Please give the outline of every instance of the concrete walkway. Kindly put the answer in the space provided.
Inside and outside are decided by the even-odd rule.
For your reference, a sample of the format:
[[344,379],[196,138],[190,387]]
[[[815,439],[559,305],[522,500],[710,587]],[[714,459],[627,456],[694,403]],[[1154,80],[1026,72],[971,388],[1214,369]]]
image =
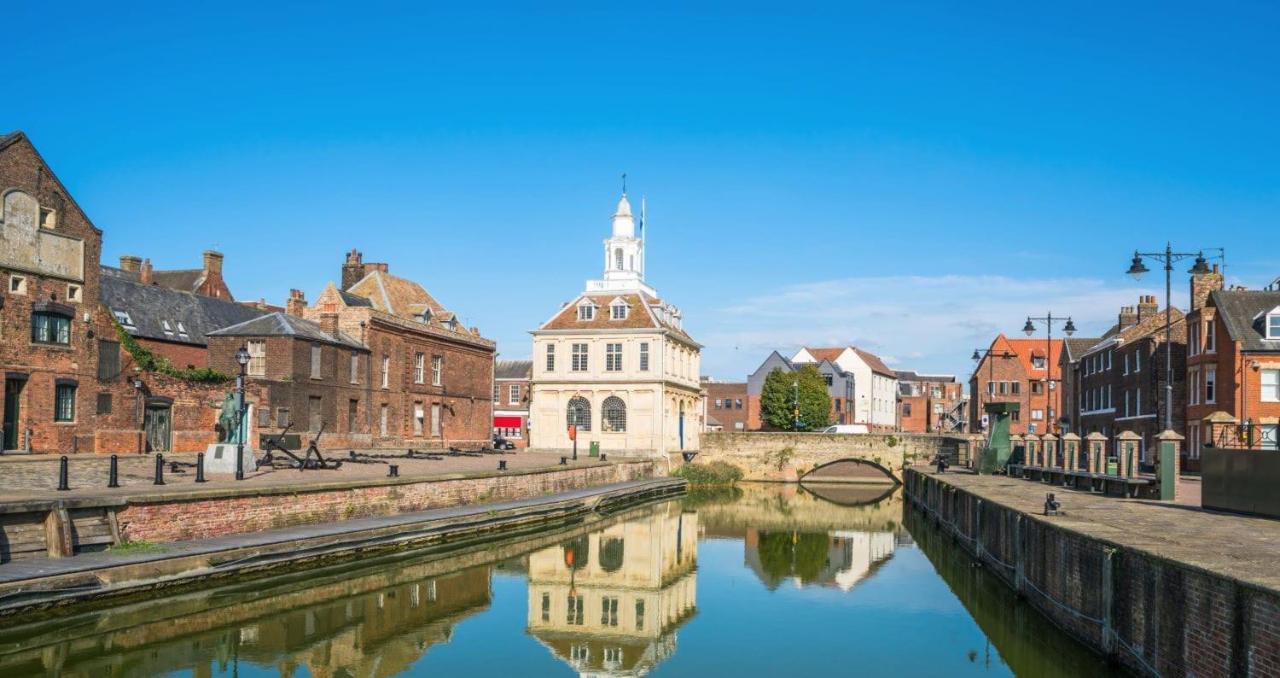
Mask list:
[[[1115,498],[1050,486],[1037,482],[1002,476],[981,476],[963,472],[949,472],[940,476],[924,467],[914,467],[915,471],[938,477],[942,481],[996,503],[1029,514],[1034,518],[1114,544],[1135,549],[1264,588],[1280,592],[1280,520],[1216,512],[1180,503],[1166,503],[1150,500]],[[1045,496],[1051,490],[1061,503],[1064,516],[1042,516]]]

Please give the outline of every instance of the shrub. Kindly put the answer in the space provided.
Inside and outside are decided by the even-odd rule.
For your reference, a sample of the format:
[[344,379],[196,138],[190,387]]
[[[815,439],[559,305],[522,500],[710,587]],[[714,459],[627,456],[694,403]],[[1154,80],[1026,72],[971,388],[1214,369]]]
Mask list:
[[691,485],[700,486],[732,485],[742,479],[743,475],[741,470],[730,464],[720,461],[704,464],[686,464],[672,472],[674,476],[685,478]]

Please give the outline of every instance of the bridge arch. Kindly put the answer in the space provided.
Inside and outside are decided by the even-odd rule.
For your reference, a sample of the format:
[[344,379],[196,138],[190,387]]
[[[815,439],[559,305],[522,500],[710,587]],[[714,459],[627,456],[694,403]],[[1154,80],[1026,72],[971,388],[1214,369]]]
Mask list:
[[901,484],[901,480],[894,474],[893,470],[872,459],[853,457],[842,457],[822,463],[799,476],[798,481],[803,482],[862,482],[885,483],[896,485]]

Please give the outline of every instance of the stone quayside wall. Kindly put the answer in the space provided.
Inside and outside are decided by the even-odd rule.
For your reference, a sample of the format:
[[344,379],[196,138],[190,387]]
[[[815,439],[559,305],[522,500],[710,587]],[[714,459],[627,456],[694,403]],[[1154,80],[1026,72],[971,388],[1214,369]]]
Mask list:
[[1063,630],[1139,675],[1280,676],[1280,594],[1224,576],[1082,535],[983,498],[948,484],[944,479],[908,469],[905,487],[909,501],[954,534],[958,543]]
[[460,505],[527,498],[601,485],[655,477],[654,461],[603,464],[585,467],[442,479],[405,479],[397,483],[383,480],[359,485],[267,488],[258,492],[232,491],[213,491],[193,496],[134,497],[115,514],[123,541],[173,542],[249,533],[275,528],[411,512]]

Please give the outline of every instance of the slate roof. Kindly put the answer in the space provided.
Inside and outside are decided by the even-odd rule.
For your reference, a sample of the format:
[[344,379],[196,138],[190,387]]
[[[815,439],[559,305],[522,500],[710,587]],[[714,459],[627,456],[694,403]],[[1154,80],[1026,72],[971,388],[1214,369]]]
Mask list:
[[953,375],[943,374],[921,374],[911,370],[898,370],[894,372],[900,381],[914,381],[940,383],[955,383],[957,378]]
[[1217,308],[1232,339],[1240,342],[1242,351],[1263,352],[1280,352],[1280,340],[1269,340],[1265,338],[1265,314],[1280,305],[1280,291],[1218,290],[1211,293],[1211,303]]
[[495,364],[494,379],[531,379],[532,371],[532,360],[497,360]]
[[1064,349],[1068,362],[1074,362],[1086,353],[1091,348],[1103,340],[1103,337],[1091,338],[1073,338],[1064,339]]
[[[206,297],[157,285],[142,284],[126,272],[103,266],[100,281],[100,301],[113,312],[126,312],[133,324],[124,327],[133,336],[202,346],[207,344],[206,336],[211,332],[264,315],[262,311],[230,301]],[[170,323],[170,332],[166,333],[163,326],[164,320]],[[179,331],[178,322],[186,329],[185,337]]]
[[264,315],[211,332],[209,336],[233,336],[256,337],[287,336],[352,348],[365,349],[366,347],[357,340],[339,331],[336,335],[327,333],[316,322],[281,312],[277,312]]

